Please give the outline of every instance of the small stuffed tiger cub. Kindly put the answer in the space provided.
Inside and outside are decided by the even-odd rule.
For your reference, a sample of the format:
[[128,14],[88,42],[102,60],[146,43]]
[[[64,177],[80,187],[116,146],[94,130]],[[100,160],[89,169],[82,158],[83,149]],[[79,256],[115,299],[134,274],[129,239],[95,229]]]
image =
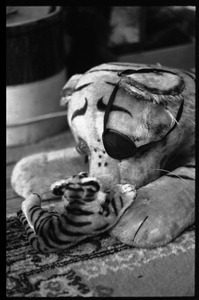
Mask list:
[[35,194],[31,194],[22,204],[22,209],[17,214],[25,229],[29,242],[35,250],[42,252],[54,252],[68,248],[76,244],[90,236],[95,236],[110,229],[118,222],[120,218],[132,202],[136,195],[135,187],[129,184],[123,185],[118,184],[109,194],[103,193],[100,189],[100,185],[96,179],[88,176],[86,172],[81,172],[79,175],[71,177],[65,180],[58,181],[51,185],[51,191],[58,196],[62,196],[63,201],[62,205],[49,210],[41,208],[41,200],[39,195]]

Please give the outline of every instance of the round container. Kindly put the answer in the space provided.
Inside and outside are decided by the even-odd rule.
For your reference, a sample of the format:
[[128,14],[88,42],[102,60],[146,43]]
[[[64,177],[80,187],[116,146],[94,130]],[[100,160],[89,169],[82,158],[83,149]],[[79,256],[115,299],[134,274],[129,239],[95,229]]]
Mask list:
[[60,92],[66,81],[66,71],[64,59],[64,51],[62,25],[62,11],[60,7],[32,7],[17,7],[13,10],[8,10],[6,21],[6,96],[7,105],[6,116],[7,127],[6,132],[7,146],[11,146],[32,143],[59,132],[65,128],[67,128],[66,113],[60,106]]

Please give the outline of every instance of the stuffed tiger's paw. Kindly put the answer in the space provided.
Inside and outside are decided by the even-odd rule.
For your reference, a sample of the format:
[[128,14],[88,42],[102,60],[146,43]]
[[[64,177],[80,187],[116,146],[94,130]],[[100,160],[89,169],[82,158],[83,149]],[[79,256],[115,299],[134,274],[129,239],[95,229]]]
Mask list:
[[141,187],[137,192],[137,196],[134,202],[124,214],[118,223],[111,232],[111,235],[117,238],[122,242],[137,247],[157,247],[162,246],[173,240],[176,237],[182,232],[182,227],[187,228],[194,223],[194,199],[192,202],[190,199],[194,189],[190,188],[189,192],[182,189],[179,195],[178,182],[175,186],[165,185],[163,178],[161,180],[148,184],[148,186]]

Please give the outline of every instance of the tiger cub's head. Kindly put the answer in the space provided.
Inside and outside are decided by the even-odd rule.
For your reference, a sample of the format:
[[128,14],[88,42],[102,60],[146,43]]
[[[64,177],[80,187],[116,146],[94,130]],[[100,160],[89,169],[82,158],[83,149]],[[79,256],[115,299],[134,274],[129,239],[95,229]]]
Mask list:
[[[88,156],[90,176],[94,176],[98,178],[101,183],[104,190],[109,190],[111,186],[120,183],[129,183],[134,184],[137,188],[154,180],[160,176],[160,169],[163,168],[172,155],[180,148],[184,139],[184,132],[181,127],[186,117],[182,110],[187,104],[182,102],[188,93],[188,87],[193,84],[188,76],[180,74],[175,70],[154,66],[138,65],[126,63],[111,63],[100,65],[91,69],[87,72],[83,74],[78,74],[71,77],[63,88],[63,96],[60,104],[68,106],[68,122],[77,144],[77,150],[82,154]],[[114,130],[118,134],[128,139],[127,147],[131,141],[135,150],[130,156],[123,158],[120,157],[123,145],[120,145],[120,139],[116,138],[116,142],[110,142],[112,148],[111,151],[119,151],[119,156],[116,158],[106,151],[107,148],[103,141],[102,136],[104,129],[104,119],[105,113],[108,108],[110,97],[114,97],[112,105],[109,108],[109,113],[107,119],[106,128]],[[118,89],[114,96],[112,94],[117,84]],[[175,121],[179,116],[180,120]],[[180,123],[175,127],[176,122]],[[109,143],[109,135],[107,138]]]

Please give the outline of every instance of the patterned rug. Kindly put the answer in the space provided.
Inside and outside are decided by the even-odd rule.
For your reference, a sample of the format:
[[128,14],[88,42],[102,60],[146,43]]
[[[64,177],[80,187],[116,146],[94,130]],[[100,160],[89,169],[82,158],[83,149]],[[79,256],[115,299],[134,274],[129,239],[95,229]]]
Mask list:
[[7,297],[78,297],[76,296],[87,297],[144,296],[194,296],[194,285],[195,233],[193,228],[187,231],[173,242],[166,246],[155,249],[138,249],[123,244],[106,234],[92,240],[85,241],[65,252],[57,254],[47,254],[43,255],[38,253],[29,246],[25,233],[19,221],[13,214],[7,218]]

